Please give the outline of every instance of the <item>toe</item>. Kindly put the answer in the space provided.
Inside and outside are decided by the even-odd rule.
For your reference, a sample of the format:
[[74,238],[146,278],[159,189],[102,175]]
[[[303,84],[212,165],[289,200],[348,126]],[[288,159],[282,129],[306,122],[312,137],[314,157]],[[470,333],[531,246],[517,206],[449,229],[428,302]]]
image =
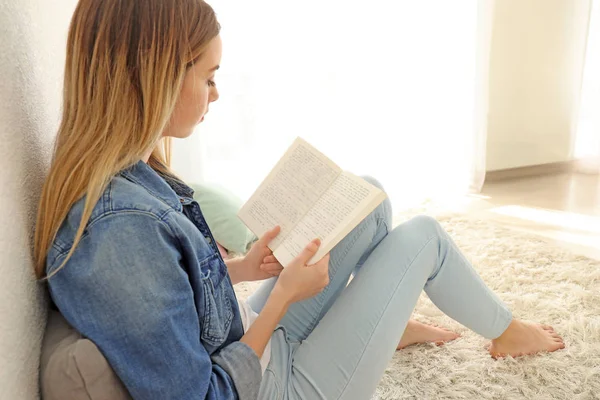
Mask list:
[[559,350],[560,349],[564,349],[565,347],[565,346],[564,342],[558,342],[558,341],[554,343],[554,346],[552,350],[551,351]]
[[550,331],[554,331],[554,330],[551,326],[547,325],[541,325],[541,327],[545,330]]

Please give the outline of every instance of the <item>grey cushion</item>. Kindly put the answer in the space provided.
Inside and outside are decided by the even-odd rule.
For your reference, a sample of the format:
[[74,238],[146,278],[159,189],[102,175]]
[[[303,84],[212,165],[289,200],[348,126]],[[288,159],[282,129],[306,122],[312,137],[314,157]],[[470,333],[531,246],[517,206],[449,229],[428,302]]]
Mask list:
[[48,317],[48,322],[42,348],[40,381],[43,400],[131,400],[129,393],[112,369],[105,358],[94,343],[88,339],[84,338],[73,328],[69,324],[59,312],[50,309]]

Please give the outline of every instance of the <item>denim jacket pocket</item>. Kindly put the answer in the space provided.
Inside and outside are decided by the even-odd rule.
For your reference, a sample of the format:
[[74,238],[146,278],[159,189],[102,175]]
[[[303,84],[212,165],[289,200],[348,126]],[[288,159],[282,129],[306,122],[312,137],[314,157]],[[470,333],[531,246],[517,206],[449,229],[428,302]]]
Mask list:
[[202,327],[201,338],[203,342],[211,347],[217,348],[227,339],[233,318],[233,312],[230,299],[227,294],[226,287],[226,279],[220,279],[215,287],[214,279],[214,275],[218,274],[219,262],[218,257],[210,261],[212,265],[207,269],[206,274],[202,279],[204,302],[204,315]]

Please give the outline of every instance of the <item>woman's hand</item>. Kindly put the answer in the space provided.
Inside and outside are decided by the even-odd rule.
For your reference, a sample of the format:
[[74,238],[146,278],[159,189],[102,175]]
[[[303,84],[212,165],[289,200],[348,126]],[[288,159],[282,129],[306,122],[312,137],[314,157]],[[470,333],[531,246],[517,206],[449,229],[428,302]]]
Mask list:
[[329,254],[325,255],[321,260],[316,263],[308,266],[307,263],[316,253],[320,245],[320,240],[316,239],[309,243],[306,247],[280,274],[273,291],[279,297],[285,299],[289,304],[313,297],[322,291],[329,283]]
[[[279,268],[280,275],[264,306],[255,321],[240,340],[254,350],[258,357],[262,357],[265,348],[274,330],[285,314],[292,303],[311,297],[322,291],[329,282],[328,264],[329,258],[329,253],[314,265],[305,265],[316,253],[321,242],[317,239],[307,246],[298,257],[291,262],[282,272]],[[279,232],[277,228],[269,232],[255,244],[256,250],[251,256],[255,267],[261,261],[259,266],[271,264],[263,261],[270,256],[264,248]]]
[[271,230],[267,232],[256,242],[255,242],[249,251],[243,258],[236,267],[237,271],[238,281],[254,281],[267,279],[279,275],[283,268],[273,255],[271,250],[268,246],[271,241],[278,235],[281,227],[277,226]]

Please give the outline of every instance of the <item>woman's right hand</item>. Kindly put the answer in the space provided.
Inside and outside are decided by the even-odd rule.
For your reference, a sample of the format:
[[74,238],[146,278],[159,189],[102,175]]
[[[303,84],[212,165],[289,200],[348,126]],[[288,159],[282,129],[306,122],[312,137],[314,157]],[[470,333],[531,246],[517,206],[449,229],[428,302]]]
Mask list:
[[308,266],[307,263],[317,252],[321,243],[319,239],[315,239],[307,245],[303,251],[289,264],[288,264],[280,274],[274,289],[281,296],[290,304],[315,296],[323,290],[329,283],[329,253],[316,263]]
[[274,330],[286,313],[291,304],[314,296],[322,291],[329,283],[329,273],[328,269],[329,253],[315,264],[307,265],[308,261],[315,255],[321,242],[317,239],[312,242],[289,264],[280,273],[274,288],[257,318],[240,340],[254,350],[258,357],[262,357],[265,348]]

